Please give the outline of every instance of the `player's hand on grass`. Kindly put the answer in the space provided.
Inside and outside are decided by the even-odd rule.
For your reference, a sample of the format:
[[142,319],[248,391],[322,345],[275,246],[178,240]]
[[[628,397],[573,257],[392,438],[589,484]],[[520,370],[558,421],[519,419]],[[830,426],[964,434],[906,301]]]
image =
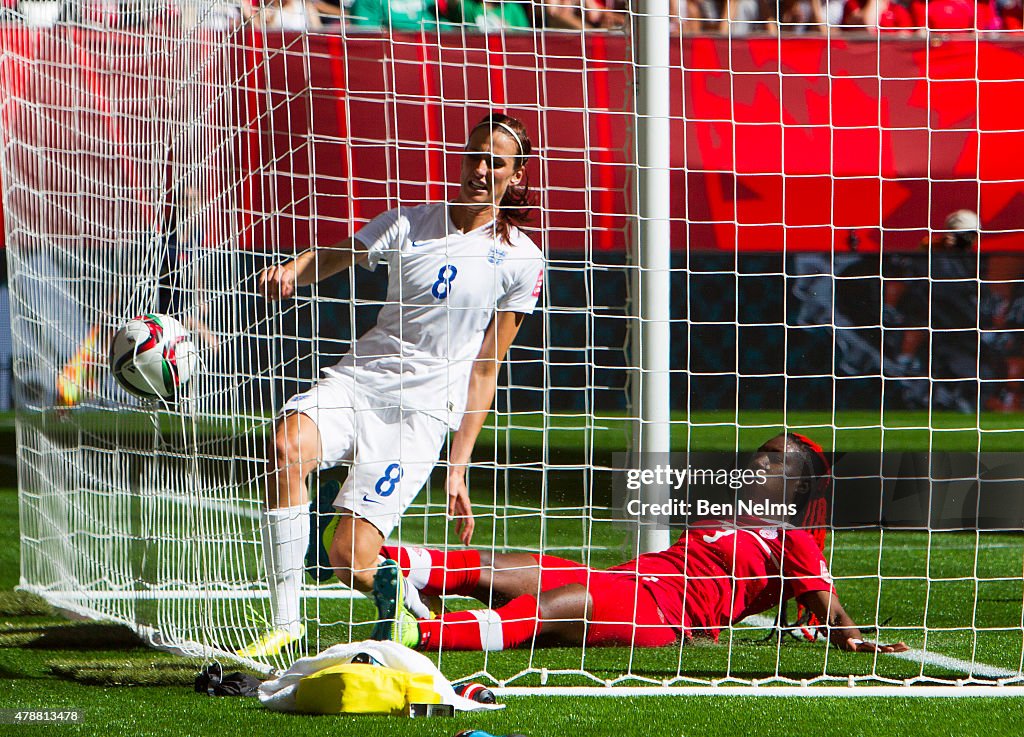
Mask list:
[[453,469],[448,475],[447,479],[448,507],[448,517],[456,520],[456,534],[464,545],[470,544],[475,526],[475,522],[463,471]]
[[871,653],[869,652],[890,653],[898,653],[905,652],[910,649],[905,643],[901,642],[893,644],[883,644],[862,640],[858,638],[848,638],[843,649],[852,652]]
[[878,652],[887,654],[905,652],[910,649],[905,643],[883,644],[867,641],[862,638],[860,630],[841,604],[834,590],[806,592],[798,597],[799,602],[809,610],[821,621],[829,624],[829,642],[844,651],[866,653]]
[[296,269],[292,263],[275,265],[264,269],[259,278],[258,287],[259,293],[268,300],[288,299],[294,296],[296,281]]

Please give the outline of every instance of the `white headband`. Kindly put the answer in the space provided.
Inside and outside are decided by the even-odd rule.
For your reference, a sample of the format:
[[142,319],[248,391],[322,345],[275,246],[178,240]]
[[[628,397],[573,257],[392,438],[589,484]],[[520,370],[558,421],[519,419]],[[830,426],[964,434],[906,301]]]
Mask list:
[[517,158],[525,158],[525,149],[519,136],[513,128],[504,122],[489,120],[485,120],[474,127],[474,131],[479,128],[485,126],[497,126],[501,128],[510,135],[515,142],[518,150]]

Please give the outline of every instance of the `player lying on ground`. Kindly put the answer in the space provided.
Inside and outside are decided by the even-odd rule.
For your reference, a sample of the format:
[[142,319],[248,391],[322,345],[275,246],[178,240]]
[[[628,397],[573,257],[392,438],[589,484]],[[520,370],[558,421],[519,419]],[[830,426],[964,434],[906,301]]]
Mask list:
[[[456,532],[467,546],[473,534],[473,517],[464,475],[472,450],[495,396],[498,370],[526,315],[534,311],[541,289],[544,262],[537,246],[517,227],[528,219],[530,198],[525,174],[532,145],[522,122],[495,112],[472,128],[462,160],[459,195],[452,201],[391,210],[373,219],[348,240],[333,247],[311,249],[261,274],[259,289],[269,300],[293,297],[296,287],[312,284],[355,265],[388,267],[388,297],[373,328],[357,339],[351,351],[314,386],[285,402],[275,426],[263,524],[263,539],[273,621],[272,628],[238,654],[247,657],[271,657],[304,635],[299,600],[309,531],[307,476],[313,471],[348,463],[352,467],[334,505],[340,513],[329,556],[339,580],[359,590],[371,590],[381,547],[436,466],[451,429],[447,475],[448,513],[457,519]],[[405,602],[425,616],[430,612],[415,599]]]
[[[752,615],[782,606],[793,597],[825,624],[829,641],[845,651],[898,653],[908,648],[902,643],[883,645],[865,641],[858,627],[841,606],[821,551],[811,532],[780,521],[746,518],[733,521],[712,520],[691,526],[669,550],[645,555],[602,571],[554,556],[469,550],[448,551],[385,547],[384,552],[392,558],[377,570],[374,593],[381,622],[373,631],[376,639],[392,639],[423,650],[503,650],[536,641],[547,644],[657,647],[676,643],[681,637],[708,636],[716,639],[720,631]],[[818,446],[802,436],[793,434],[776,436],[760,447],[750,466],[766,469],[767,484],[749,486],[740,492],[752,500],[796,505],[795,521],[803,521],[822,481],[827,485],[828,465]],[[486,602],[496,599],[503,603],[496,609],[449,612],[435,619],[417,619],[401,605],[405,587],[416,587],[422,595],[462,594]]]

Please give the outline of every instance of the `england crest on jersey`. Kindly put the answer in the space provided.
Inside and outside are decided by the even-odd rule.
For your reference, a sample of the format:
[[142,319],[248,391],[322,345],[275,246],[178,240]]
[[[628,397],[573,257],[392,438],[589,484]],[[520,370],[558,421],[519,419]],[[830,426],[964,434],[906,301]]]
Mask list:
[[492,246],[487,255],[487,261],[496,266],[501,264],[506,258],[508,254],[508,250],[497,246]]

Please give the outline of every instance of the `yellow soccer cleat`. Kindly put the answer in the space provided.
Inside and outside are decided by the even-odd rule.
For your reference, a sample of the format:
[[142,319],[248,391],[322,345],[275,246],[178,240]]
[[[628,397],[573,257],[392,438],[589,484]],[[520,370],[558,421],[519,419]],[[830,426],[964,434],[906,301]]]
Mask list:
[[246,658],[266,658],[275,657],[291,647],[295,643],[301,641],[305,634],[305,627],[300,625],[299,633],[295,636],[283,627],[274,628],[265,632],[252,643],[236,652],[238,656]]
[[408,609],[403,606],[393,625],[391,639],[409,648],[415,649],[420,643],[420,632],[418,620]]

